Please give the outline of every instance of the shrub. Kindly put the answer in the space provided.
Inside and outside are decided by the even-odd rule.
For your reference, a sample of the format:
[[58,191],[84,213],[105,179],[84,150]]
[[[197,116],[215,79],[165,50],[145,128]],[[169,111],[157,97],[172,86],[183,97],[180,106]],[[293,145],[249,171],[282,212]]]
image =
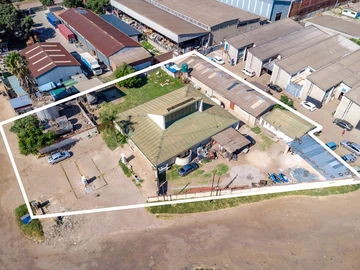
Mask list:
[[132,173],[130,169],[123,163],[121,159],[120,159],[118,163],[119,163],[119,165],[123,171],[126,176],[130,178],[132,175]]
[[22,220],[21,222],[21,217],[29,213],[25,203],[21,205],[15,209],[15,214],[17,222],[23,234],[31,239],[36,240],[42,240],[44,239],[44,235],[43,230],[41,223],[37,218],[33,220],[27,224],[23,224]]

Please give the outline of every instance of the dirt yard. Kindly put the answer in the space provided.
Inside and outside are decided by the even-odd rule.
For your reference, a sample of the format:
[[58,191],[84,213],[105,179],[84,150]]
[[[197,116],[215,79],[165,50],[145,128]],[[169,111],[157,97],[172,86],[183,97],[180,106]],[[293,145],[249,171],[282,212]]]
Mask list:
[[359,210],[355,207],[348,206],[360,204],[360,192],[346,195],[320,198],[300,197],[282,198],[216,212],[189,215],[159,219],[142,209],[70,217],[61,228],[54,227],[52,219],[43,220],[46,238],[45,243],[34,243],[22,236],[15,222],[13,211],[17,205],[24,203],[1,140],[0,142],[0,170],[1,174],[0,191],[0,257],[1,269],[137,269],[175,269],[191,269],[195,264],[217,269],[359,269],[360,233]]

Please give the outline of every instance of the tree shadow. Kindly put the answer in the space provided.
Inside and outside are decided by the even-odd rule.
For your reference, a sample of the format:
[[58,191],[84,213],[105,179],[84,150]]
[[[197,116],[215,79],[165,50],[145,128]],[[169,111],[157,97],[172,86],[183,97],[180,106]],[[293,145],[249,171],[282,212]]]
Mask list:
[[116,87],[111,87],[113,88],[107,89],[98,93],[98,96],[102,97],[100,98],[107,102],[111,102],[121,98],[127,95]]
[[39,27],[41,28],[37,28],[37,30],[40,34],[40,41],[46,41],[48,39],[54,38],[56,35],[56,33],[54,29],[53,28],[45,27]]

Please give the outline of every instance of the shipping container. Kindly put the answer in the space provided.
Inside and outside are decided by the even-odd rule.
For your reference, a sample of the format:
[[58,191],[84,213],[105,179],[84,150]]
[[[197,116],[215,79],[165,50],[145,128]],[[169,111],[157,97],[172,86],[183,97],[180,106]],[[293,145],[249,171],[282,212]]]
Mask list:
[[53,25],[56,29],[58,25],[62,23],[61,22],[53,13],[46,13],[47,19],[50,23],[52,25]]
[[74,41],[75,40],[75,36],[73,32],[63,24],[59,24],[61,25],[58,25],[59,32],[70,42],[72,40]]

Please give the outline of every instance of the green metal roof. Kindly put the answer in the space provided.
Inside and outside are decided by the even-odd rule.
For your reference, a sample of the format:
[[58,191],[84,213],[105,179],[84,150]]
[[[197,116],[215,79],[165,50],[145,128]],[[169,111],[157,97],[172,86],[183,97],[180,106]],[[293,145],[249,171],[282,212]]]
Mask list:
[[289,137],[294,139],[296,138],[300,138],[314,128],[315,126],[300,117],[289,111],[282,110],[278,109],[275,109],[263,117],[266,122],[270,124],[274,127],[282,132]]
[[[129,137],[155,167],[205,140],[238,122],[239,120],[196,90],[192,87],[187,86],[138,106],[134,108],[119,114],[119,120],[127,120],[131,115],[131,122],[133,123],[134,131],[128,134]],[[196,101],[203,97],[203,112],[197,111],[177,120],[164,130],[147,115],[152,114],[156,111],[165,107],[191,98],[192,96]]]

